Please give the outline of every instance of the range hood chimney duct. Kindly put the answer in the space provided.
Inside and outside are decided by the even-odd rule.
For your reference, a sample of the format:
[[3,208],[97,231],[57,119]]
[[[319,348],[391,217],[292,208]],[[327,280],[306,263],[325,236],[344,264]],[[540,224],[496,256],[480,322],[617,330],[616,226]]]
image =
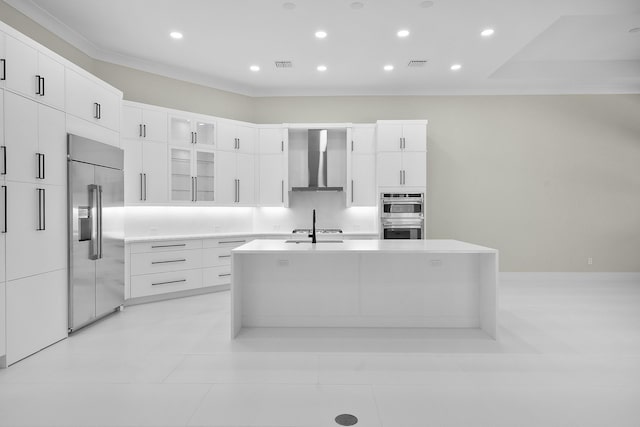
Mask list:
[[292,187],[292,191],[343,191],[343,187],[329,187],[328,184],[327,154],[328,132],[326,129],[309,129],[307,137],[308,149],[308,175],[309,179],[308,186],[304,187]]

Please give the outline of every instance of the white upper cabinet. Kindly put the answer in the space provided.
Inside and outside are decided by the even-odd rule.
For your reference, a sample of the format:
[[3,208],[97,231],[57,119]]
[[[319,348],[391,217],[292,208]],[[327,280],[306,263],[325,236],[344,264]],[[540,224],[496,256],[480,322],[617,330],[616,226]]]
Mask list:
[[218,149],[228,151],[233,151],[253,154],[255,150],[256,130],[252,126],[244,125],[226,121],[218,121]]
[[116,131],[120,131],[121,101],[121,93],[114,90],[110,90],[101,84],[67,67],[66,72],[66,109],[68,113],[85,120]]
[[280,154],[285,152],[284,136],[286,133],[282,127],[272,127],[268,128],[260,128],[258,131],[258,154]]
[[63,112],[37,103],[22,96],[7,91],[5,95],[5,148],[3,149],[7,165],[7,179],[11,181],[65,185],[66,181],[66,139],[65,116]]
[[351,144],[350,148],[352,153],[357,154],[375,154],[376,150],[375,142],[376,129],[375,125],[354,125],[352,129],[351,140]]
[[10,36],[5,36],[5,52],[4,61],[2,65],[6,87],[33,99],[60,109],[64,109],[64,66],[59,62],[40,52],[35,48]]
[[378,121],[377,130],[377,151],[389,152],[404,151],[426,151],[427,147],[426,142],[426,121],[408,121],[404,122],[394,121]]
[[217,151],[218,158],[216,176],[216,187],[217,195],[216,200],[217,204],[227,205],[231,206],[236,205],[255,205],[255,160],[253,155],[249,154],[237,153],[225,151]]
[[167,113],[163,111],[144,108],[125,103],[122,108],[122,117],[121,138],[136,139],[150,141],[167,142],[167,130],[168,126]]
[[258,143],[258,178],[257,182],[258,190],[258,198],[257,202],[259,206],[288,206],[288,156],[287,131],[280,126],[273,126],[266,128],[260,128],[258,131],[259,138]]
[[196,145],[205,148],[214,148],[216,144],[215,134],[216,126],[212,119],[194,115],[170,115],[169,120],[169,143],[176,145]]
[[5,82],[6,88],[20,93],[29,97],[35,97],[38,86],[36,76],[38,73],[38,51],[25,43],[7,35],[5,38],[5,58],[6,62],[5,67]]
[[6,66],[5,43],[5,34],[0,31],[0,88],[5,87],[6,77]]
[[167,170],[167,143],[151,141],[141,141],[137,139],[122,139],[122,146],[124,153],[125,204],[146,203],[166,203],[168,199],[167,182],[168,177]]
[[170,193],[171,201],[201,203],[211,203],[217,200],[215,183],[217,163],[217,153],[207,149],[203,150],[198,148],[173,146],[169,148],[170,156],[169,162],[170,168]]

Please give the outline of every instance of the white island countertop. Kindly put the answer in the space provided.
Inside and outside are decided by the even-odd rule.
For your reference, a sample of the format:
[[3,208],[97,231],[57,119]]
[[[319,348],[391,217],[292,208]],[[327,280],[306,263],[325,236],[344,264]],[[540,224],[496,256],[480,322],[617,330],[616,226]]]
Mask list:
[[341,242],[323,242],[319,240],[315,245],[309,242],[294,243],[279,239],[277,240],[254,240],[234,249],[231,253],[277,253],[281,252],[290,253],[308,253],[312,252],[333,253],[349,252],[353,253],[364,252],[389,253],[453,253],[466,254],[497,253],[496,249],[456,240],[442,239],[416,240],[345,240]]

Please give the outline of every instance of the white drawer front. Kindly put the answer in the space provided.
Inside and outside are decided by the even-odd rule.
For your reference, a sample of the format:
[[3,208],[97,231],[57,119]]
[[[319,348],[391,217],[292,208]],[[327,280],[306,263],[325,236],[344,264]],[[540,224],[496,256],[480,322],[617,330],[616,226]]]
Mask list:
[[202,269],[190,270],[135,276],[131,278],[131,297],[133,298],[179,291],[199,288],[202,287]]
[[202,268],[202,250],[185,250],[183,251],[171,251],[156,253],[139,253],[131,255],[131,276],[145,274],[155,273]]
[[160,252],[193,249],[198,249],[202,248],[202,240],[184,240],[182,241],[159,241],[139,243],[135,243],[131,244],[131,253]]
[[231,264],[231,247],[227,248],[209,248],[203,249],[203,267],[211,267],[222,266]]
[[226,238],[224,239],[204,239],[204,247],[207,248],[225,247],[234,248],[242,245],[253,239],[245,238]]
[[221,266],[219,267],[212,267],[203,269],[203,287],[212,286],[226,284],[230,284],[231,280],[231,266]]

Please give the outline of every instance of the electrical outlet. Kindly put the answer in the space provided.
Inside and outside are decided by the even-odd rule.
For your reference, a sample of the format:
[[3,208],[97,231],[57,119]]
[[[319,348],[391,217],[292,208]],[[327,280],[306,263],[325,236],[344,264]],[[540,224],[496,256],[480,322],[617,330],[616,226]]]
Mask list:
[[593,263],[593,259],[592,257],[588,257],[587,262],[588,265],[592,265]]
[[222,227],[218,225],[217,224],[214,228],[215,233],[216,232],[220,232],[222,231]]
[[278,266],[281,267],[288,267],[289,265],[289,260],[287,259],[278,259],[277,262]]
[[442,260],[438,259],[432,259],[430,262],[431,266],[434,267],[441,267],[442,265]]

